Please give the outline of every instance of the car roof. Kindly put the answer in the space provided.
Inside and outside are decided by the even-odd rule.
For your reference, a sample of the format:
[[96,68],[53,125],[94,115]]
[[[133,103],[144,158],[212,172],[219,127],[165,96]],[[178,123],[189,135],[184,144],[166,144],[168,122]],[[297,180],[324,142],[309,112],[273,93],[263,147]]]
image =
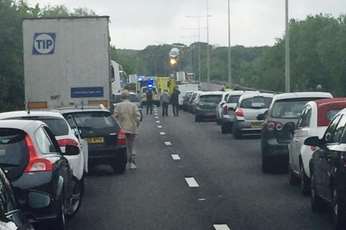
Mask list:
[[222,91],[201,91],[200,94],[200,96],[209,95],[222,95],[226,93]]
[[70,108],[66,107],[68,108],[60,108],[56,110],[62,114],[74,113],[89,112],[111,112],[107,109],[105,109],[97,107],[90,107],[80,108],[76,108],[72,107]]
[[295,92],[291,93],[288,93],[278,94],[274,96],[274,101],[279,100],[291,99],[298,98],[331,98],[333,97],[331,93],[325,92]]
[[16,111],[0,113],[0,120],[14,118],[12,119],[23,117],[34,117],[36,116],[47,117],[62,118],[63,120],[63,116],[58,112],[54,111],[47,111],[31,110],[30,112],[26,111]]
[[275,94],[268,93],[264,93],[253,91],[255,92],[247,92],[242,95],[241,96],[239,100],[240,101],[246,99],[260,96],[261,97],[273,97],[274,95]]
[[12,119],[10,120],[0,120],[0,128],[2,128],[17,129],[22,130],[27,133],[32,134],[40,127],[44,125],[46,126],[46,124],[40,121],[28,120],[18,120]]

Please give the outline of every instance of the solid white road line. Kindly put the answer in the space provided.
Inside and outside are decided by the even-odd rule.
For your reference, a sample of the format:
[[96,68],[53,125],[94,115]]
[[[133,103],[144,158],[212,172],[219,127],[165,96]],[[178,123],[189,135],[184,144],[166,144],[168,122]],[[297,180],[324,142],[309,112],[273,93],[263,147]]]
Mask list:
[[171,155],[172,159],[176,161],[181,160],[180,156],[177,154],[173,154]]
[[198,187],[199,187],[199,185],[195,179],[194,177],[186,177],[185,180],[189,187],[193,188]]
[[212,226],[216,229],[214,230],[230,230],[229,226],[225,224],[215,224]]
[[164,132],[160,132],[160,136],[161,134],[162,136],[167,134]]
[[167,146],[172,146],[172,143],[170,141],[166,141],[163,143]]

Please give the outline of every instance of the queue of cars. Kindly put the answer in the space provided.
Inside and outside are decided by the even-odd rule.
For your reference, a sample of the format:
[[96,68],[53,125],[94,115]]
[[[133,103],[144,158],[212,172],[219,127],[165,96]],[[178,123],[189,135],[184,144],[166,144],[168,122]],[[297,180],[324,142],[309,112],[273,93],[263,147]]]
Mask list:
[[114,173],[120,174],[125,172],[127,160],[126,135],[108,109],[96,107],[85,107],[83,108],[63,108],[52,111],[19,111],[0,113],[0,223],[1,229],[34,229],[33,226],[44,223],[49,225],[48,229],[57,229],[62,230],[66,228],[66,221],[77,213],[82,201],[85,188],[84,182],[86,173],[95,166],[99,164],[109,164],[113,169]]
[[[303,195],[310,195],[312,211],[317,212],[328,207],[331,211],[333,223],[336,230],[346,229],[346,98],[333,98],[332,94],[324,92],[303,92],[276,94],[271,94],[254,91],[241,91],[235,90],[226,92],[202,92],[198,91],[187,94],[184,100],[184,109],[193,113],[199,118],[200,114],[200,108],[205,106],[205,98],[212,98],[219,95],[213,102],[219,102],[214,106],[215,112],[211,113],[211,104],[208,104],[207,114],[220,125],[222,134],[232,132],[235,139],[239,139],[249,134],[257,134],[261,136],[261,146],[262,170],[265,174],[276,169],[288,169],[288,180],[291,185],[300,185],[300,189]],[[194,121],[200,122],[201,118]]]

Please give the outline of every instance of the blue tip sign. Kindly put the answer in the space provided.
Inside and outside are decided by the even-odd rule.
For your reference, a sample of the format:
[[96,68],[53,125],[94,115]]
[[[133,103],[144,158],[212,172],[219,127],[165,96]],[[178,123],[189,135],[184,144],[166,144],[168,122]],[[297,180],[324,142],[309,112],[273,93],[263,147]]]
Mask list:
[[35,55],[46,55],[53,54],[55,51],[55,46],[56,34],[54,33],[35,33],[33,37],[33,47],[32,54]]

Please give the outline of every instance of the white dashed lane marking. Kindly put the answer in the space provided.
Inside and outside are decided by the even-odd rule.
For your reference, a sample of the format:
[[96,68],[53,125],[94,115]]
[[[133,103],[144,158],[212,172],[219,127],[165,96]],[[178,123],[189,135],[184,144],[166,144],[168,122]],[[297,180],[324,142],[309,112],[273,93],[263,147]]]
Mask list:
[[181,160],[180,156],[177,154],[172,154],[171,156],[173,160],[177,161]]
[[156,121],[157,124],[160,124],[160,121]]
[[163,128],[161,125],[156,126],[160,129]]
[[160,136],[161,134],[162,136],[167,134],[164,132],[160,132]]
[[225,224],[214,224],[213,226],[215,230],[230,230],[229,226]]
[[167,146],[172,146],[172,142],[168,141],[166,141],[163,143]]
[[186,177],[185,180],[189,187],[194,188],[199,187],[199,185],[195,179],[194,177]]

